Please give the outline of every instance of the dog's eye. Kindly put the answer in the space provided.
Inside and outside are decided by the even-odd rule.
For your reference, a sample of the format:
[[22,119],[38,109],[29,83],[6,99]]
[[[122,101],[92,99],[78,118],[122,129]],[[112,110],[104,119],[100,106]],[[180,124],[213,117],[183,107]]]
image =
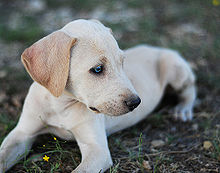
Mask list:
[[98,74],[102,73],[103,69],[103,65],[99,65],[95,67],[90,69],[91,72],[97,74]]

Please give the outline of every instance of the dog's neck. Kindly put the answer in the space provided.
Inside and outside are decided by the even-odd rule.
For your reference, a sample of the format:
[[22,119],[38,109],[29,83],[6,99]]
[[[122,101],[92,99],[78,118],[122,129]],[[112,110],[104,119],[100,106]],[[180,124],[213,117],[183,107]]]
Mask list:
[[63,93],[58,100],[59,100],[60,104],[62,101],[62,103],[64,107],[64,109],[67,109],[72,106],[79,102],[79,100],[71,93],[65,89]]

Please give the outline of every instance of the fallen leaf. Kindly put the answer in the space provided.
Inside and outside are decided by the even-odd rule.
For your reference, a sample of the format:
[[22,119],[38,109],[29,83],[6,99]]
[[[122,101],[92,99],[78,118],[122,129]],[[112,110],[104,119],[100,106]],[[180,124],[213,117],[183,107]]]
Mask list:
[[203,144],[203,148],[207,150],[208,150],[213,146],[211,142],[209,141],[204,141]]
[[152,168],[149,163],[149,161],[143,160],[142,165],[144,169],[150,171],[148,170],[152,170]]

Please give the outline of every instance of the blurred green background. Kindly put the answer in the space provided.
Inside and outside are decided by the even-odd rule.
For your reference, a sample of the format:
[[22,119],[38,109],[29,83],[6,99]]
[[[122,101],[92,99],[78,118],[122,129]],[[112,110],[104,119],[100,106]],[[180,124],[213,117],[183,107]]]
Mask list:
[[[220,157],[220,142],[219,138],[220,120],[219,116],[220,94],[220,0],[214,0],[111,0],[107,1],[97,0],[0,0],[0,141],[2,141],[7,133],[14,127],[21,112],[22,106],[25,96],[32,81],[25,71],[20,61],[20,56],[24,49],[29,46],[42,37],[62,27],[70,21],[81,18],[89,19],[94,18],[99,20],[113,30],[114,35],[118,42],[120,47],[124,49],[140,44],[145,43],[156,46],[168,47],[179,51],[190,63],[197,76],[198,98],[195,107],[195,113],[196,117],[191,124],[187,124],[185,129],[178,129],[182,124],[175,124],[169,117],[158,114],[140,125],[131,129],[132,135],[127,131],[123,132],[126,137],[122,137],[120,133],[110,138],[111,151],[113,156],[118,158],[114,160],[114,167],[108,171],[125,172],[135,171],[160,172],[166,171],[171,172],[188,170],[192,171],[211,170],[218,169]],[[150,133],[143,135],[143,139],[146,143],[153,140],[156,135],[152,135],[152,130],[157,134],[165,133],[171,143],[183,137],[183,132],[198,126],[197,131],[189,132],[201,135],[194,139],[200,142],[201,147],[204,140],[210,140],[213,144],[213,149],[210,151],[205,151],[201,156],[210,166],[205,167],[197,162],[191,165],[183,162],[189,157],[188,155],[179,157],[174,156],[166,157],[152,156],[150,164],[152,169],[146,170],[142,164],[137,164],[133,156],[138,154],[137,150],[131,151],[128,149],[140,144],[130,142],[137,141],[137,137],[148,127],[148,124],[152,124]],[[61,168],[61,160],[65,160],[70,166],[72,162],[63,154],[59,162],[54,161],[42,168],[43,163],[39,161],[33,162],[24,161],[14,168],[14,172],[21,170],[28,172],[65,172],[69,172],[67,168]],[[44,143],[47,137],[40,137],[38,144],[40,145]],[[70,150],[70,145],[77,145],[72,143],[64,145],[64,150]],[[174,163],[178,163],[175,169],[170,164],[170,160],[175,161]],[[172,132],[173,127],[177,128],[176,137]],[[125,155],[127,160],[120,159],[120,155]],[[39,152],[36,145],[33,154]],[[199,157],[198,153],[199,149],[192,153]],[[178,148],[169,148],[167,143],[166,149],[175,150]],[[79,154],[75,158],[80,157],[78,150],[71,151]],[[161,122],[166,124],[170,127],[161,126]],[[122,147],[122,141],[128,141]],[[145,152],[149,153],[152,151],[146,149]],[[73,169],[74,165],[68,169]],[[187,149],[187,146],[181,150]]]

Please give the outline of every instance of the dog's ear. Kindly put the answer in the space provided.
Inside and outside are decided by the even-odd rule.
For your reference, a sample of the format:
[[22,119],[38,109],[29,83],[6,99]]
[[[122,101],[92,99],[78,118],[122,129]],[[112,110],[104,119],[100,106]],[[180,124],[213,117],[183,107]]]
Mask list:
[[22,61],[26,69],[32,78],[34,80],[49,90],[56,97],[60,96],[65,88],[68,77],[69,69],[70,55],[72,47],[76,41],[76,39],[69,36],[61,31],[56,31],[38,41],[31,46],[25,50],[21,56]]

